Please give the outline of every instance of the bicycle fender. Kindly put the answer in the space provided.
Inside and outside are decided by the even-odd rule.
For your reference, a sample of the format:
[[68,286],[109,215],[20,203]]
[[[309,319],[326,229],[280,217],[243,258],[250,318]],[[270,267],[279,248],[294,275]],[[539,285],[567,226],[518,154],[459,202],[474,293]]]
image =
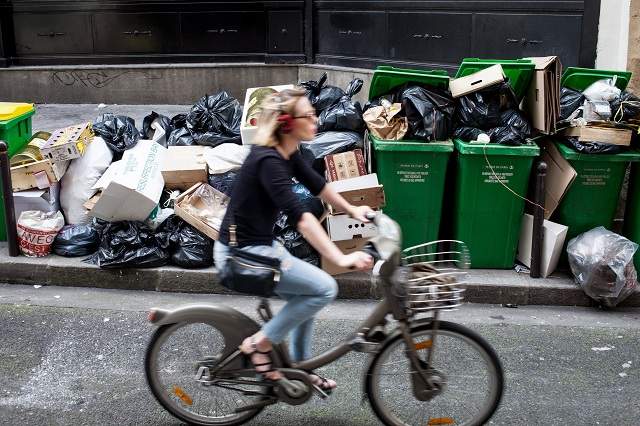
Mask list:
[[246,337],[255,333],[260,330],[260,326],[254,320],[242,313],[234,309],[225,306],[202,304],[196,304],[180,307],[174,310],[169,310],[157,308],[152,308],[149,315],[150,321],[155,325],[160,326],[189,321],[199,321],[213,323],[218,330],[222,333],[227,342],[235,347],[241,344]]

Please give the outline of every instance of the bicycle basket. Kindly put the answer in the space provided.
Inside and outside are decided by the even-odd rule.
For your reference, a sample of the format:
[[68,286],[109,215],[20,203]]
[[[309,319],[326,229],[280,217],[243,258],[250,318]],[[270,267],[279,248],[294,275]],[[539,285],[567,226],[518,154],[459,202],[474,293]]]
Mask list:
[[403,282],[405,298],[409,309],[415,312],[420,312],[441,309],[452,309],[461,306],[465,289],[458,285],[466,283],[467,271],[470,265],[470,260],[468,248],[463,242],[451,240],[439,240],[408,248],[403,251],[403,263],[408,271],[407,279]]

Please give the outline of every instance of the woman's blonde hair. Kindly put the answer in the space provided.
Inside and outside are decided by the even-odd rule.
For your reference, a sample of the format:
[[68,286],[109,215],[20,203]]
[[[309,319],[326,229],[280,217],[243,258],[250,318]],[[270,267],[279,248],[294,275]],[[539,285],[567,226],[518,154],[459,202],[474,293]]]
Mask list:
[[258,118],[258,129],[254,139],[253,143],[257,145],[272,147],[277,145],[280,141],[280,127],[284,124],[277,119],[283,114],[288,114],[292,116],[296,114],[295,108],[299,100],[306,95],[306,90],[299,88],[287,89],[269,96],[262,102],[260,114]]

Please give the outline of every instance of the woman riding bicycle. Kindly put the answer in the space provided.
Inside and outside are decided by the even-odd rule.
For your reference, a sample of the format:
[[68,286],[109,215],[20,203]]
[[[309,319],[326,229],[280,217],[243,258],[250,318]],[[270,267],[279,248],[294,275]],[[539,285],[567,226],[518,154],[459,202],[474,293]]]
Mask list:
[[[299,148],[300,142],[313,140],[317,129],[317,116],[303,90],[284,90],[268,97],[263,103],[258,122],[258,129],[253,146],[236,179],[227,213],[222,223],[219,241],[215,242],[215,262],[220,271],[224,268],[229,250],[229,227],[232,222],[236,227],[237,248],[247,252],[280,259],[282,276],[274,292],[288,303],[257,333],[245,339],[240,348],[242,352],[250,356],[256,370],[270,380],[279,380],[284,376],[273,368],[270,355],[272,344],[282,343],[290,333],[290,348],[292,360],[297,362],[310,358],[314,315],[335,298],[338,292],[336,281],[324,271],[291,255],[282,245],[275,241],[273,230],[278,213],[282,210],[307,241],[323,256],[339,266],[360,270],[371,269],[373,262],[372,257],[362,251],[346,255],[331,241],[318,220],[295,195],[292,189],[292,181],[294,177],[314,194],[335,207],[349,213],[351,217],[367,223],[366,214],[372,210],[367,206],[354,207],[326,184],[325,179],[303,161]],[[324,390],[336,388],[336,382],[311,374],[312,381]]]

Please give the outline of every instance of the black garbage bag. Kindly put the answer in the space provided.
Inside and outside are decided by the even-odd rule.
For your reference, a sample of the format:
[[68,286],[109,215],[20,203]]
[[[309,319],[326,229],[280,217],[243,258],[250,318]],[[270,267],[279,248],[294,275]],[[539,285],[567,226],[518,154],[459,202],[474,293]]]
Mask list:
[[299,84],[306,89],[306,94],[312,105],[316,109],[316,113],[318,116],[326,109],[338,102],[346,93],[340,87],[325,85],[327,78],[327,73],[325,72],[318,81],[308,80]]
[[576,110],[584,104],[585,98],[582,92],[576,91],[570,88],[562,87],[560,95],[560,119],[565,120]]
[[212,187],[226,195],[231,196],[232,188],[238,173],[235,171],[231,171],[221,174],[208,175],[208,182]]
[[213,240],[200,232],[185,222],[180,228],[178,232],[175,234],[176,244],[172,247],[171,262],[176,265],[185,268],[205,268],[213,265]]
[[612,116],[615,121],[620,122],[625,122],[634,119],[640,120],[640,98],[629,92],[623,91],[620,97],[615,100],[611,103]]
[[100,232],[91,224],[85,225],[67,225],[62,228],[56,237],[53,244],[53,251],[58,255],[66,257],[71,257],[86,256],[96,252],[100,244]]
[[457,127],[454,132],[454,137],[462,140],[467,142],[472,141],[476,141],[480,134],[484,133],[490,136],[490,132],[481,129],[470,127]]
[[102,268],[110,269],[119,268],[148,268],[161,266],[166,264],[170,257],[168,248],[169,240],[161,231],[157,236],[148,226],[140,222],[126,221],[108,223],[103,230],[100,246],[96,255],[97,264]]
[[160,126],[164,131],[166,135],[165,143],[163,146],[167,147],[167,142],[174,128],[171,124],[171,119],[165,116],[152,111],[151,114],[147,115],[143,120],[143,125],[141,135],[144,138],[148,139],[152,139],[154,135],[155,131],[150,125],[157,119]]
[[223,143],[232,143],[241,144],[240,129],[240,125],[242,114],[242,108],[239,102],[225,91],[212,95],[205,95],[194,105],[186,118],[186,126],[189,131],[195,140],[197,144],[211,146],[215,147]]
[[456,107],[455,116],[456,127],[472,127],[486,130],[501,126],[501,112],[508,109],[517,109],[518,103],[515,95],[511,87],[507,82],[503,82],[473,93],[458,98]]
[[359,133],[363,133],[366,126],[362,116],[363,112],[359,102],[353,102],[352,97],[356,95],[361,89],[363,85],[363,80],[356,78],[349,85],[345,94],[335,103],[321,112],[318,119],[318,132],[337,131],[353,131]]
[[135,125],[135,121],[131,117],[115,115],[110,113],[106,113],[98,117],[93,124],[93,130],[95,134],[103,138],[107,145],[114,154],[114,161],[121,158],[121,154],[126,150],[134,147],[137,143],[141,136]]
[[196,141],[187,128],[180,128],[172,131],[170,135],[167,140],[167,146],[186,146],[197,145]]
[[286,215],[281,212],[274,226],[274,232],[276,240],[280,242],[292,255],[316,266],[319,266],[320,260],[319,254],[317,252],[304,238],[289,221]]
[[186,120],[187,114],[181,113],[182,114],[178,114],[171,118],[170,123],[171,127],[175,129],[184,128],[186,128]]
[[501,126],[493,130],[490,135],[492,142],[499,144],[510,145],[520,145],[526,142],[527,138],[531,135],[531,126],[527,119],[522,114],[518,109],[510,109],[509,110],[503,111],[500,118]]
[[303,184],[299,183],[294,183],[292,187],[293,191],[297,196],[304,204],[308,211],[310,211],[315,217],[319,219],[324,213],[324,206],[320,198],[314,196]]
[[624,151],[624,148],[620,146],[611,144],[594,142],[580,142],[577,137],[569,137],[565,138],[561,138],[561,142],[570,147],[581,153],[596,154],[617,154]]
[[522,145],[526,140],[521,133],[514,128],[510,126],[500,126],[490,130],[489,134],[492,143],[504,145],[508,145],[515,146]]
[[362,148],[364,143],[362,134],[354,132],[327,132],[317,134],[315,138],[310,142],[304,142],[300,144],[300,150],[303,157],[314,169],[324,176],[325,170],[324,157],[328,155],[351,151],[358,148]]
[[445,140],[449,138],[453,132],[453,119],[455,111],[455,103],[450,94],[436,89],[429,89],[425,87],[417,86],[410,86],[405,89],[399,94],[399,98],[408,121],[409,128],[405,139],[413,139],[429,141]]

